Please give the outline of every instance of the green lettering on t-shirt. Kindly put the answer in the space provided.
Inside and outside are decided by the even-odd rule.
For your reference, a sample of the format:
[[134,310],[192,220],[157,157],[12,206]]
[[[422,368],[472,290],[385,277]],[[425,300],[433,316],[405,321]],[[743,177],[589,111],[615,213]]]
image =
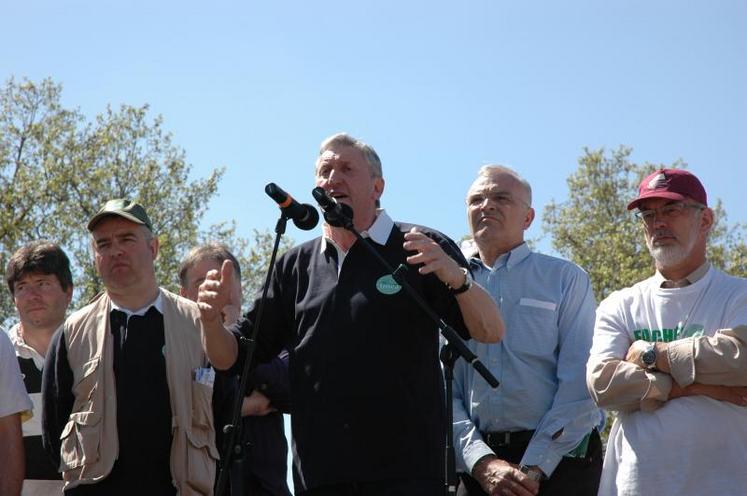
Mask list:
[[703,326],[697,324],[688,326],[688,328],[684,331],[681,321],[676,328],[667,328],[650,330],[645,328],[633,330],[635,340],[644,340],[650,342],[661,341],[666,342],[670,342],[687,337],[698,337],[704,335]]

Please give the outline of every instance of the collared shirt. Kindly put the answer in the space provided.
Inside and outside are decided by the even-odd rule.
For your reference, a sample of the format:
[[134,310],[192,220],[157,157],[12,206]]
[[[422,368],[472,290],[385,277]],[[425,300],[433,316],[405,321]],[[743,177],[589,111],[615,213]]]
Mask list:
[[[392,219],[388,215],[384,209],[377,209],[376,214],[376,218],[371,226],[366,230],[360,233],[363,238],[369,238],[377,244],[382,246],[386,245],[388,239],[394,223]],[[332,240],[323,234],[320,246],[320,253],[324,253],[327,249],[334,249],[336,253],[337,266],[339,275],[345,258],[347,253]]]
[[677,281],[667,280],[657,269],[654,279],[659,283],[659,287],[664,288],[673,288],[684,287],[693,284],[704,277],[711,265],[710,262],[706,262],[683,279]]
[[9,337],[14,347],[17,356],[25,359],[29,359],[33,360],[34,364],[40,372],[43,368],[45,357],[32,347],[26,343],[21,333],[21,324],[17,322],[8,332]]
[[[33,404],[33,415],[30,420],[22,424],[22,431],[24,440],[25,463],[26,467],[25,480],[48,480],[61,479],[61,475],[57,471],[57,467],[52,464],[45,452],[42,445],[42,373],[45,357],[26,342],[21,330],[21,324],[19,323],[10,328],[9,335],[15,351],[22,374],[25,388]],[[54,489],[57,493],[61,493],[62,483],[58,482],[56,486],[49,487],[50,491]],[[25,482],[24,487],[35,484],[35,482]],[[59,331],[61,324],[55,332]]]
[[[22,365],[22,373],[26,389],[32,401],[34,415],[28,422],[24,422],[22,426],[24,436],[36,436],[41,435],[41,413],[42,409],[41,388],[41,372],[43,368],[45,357],[32,347],[26,343],[21,333],[21,324],[17,323],[10,330],[8,334],[15,351],[16,356],[20,358],[19,365],[21,365],[23,360],[28,361]],[[31,368],[28,370],[23,370],[25,368]]]
[[125,313],[128,319],[134,315],[140,316],[144,316],[151,307],[155,307],[156,310],[161,314],[163,314],[163,304],[161,291],[159,290],[156,297],[154,301],[134,311],[120,306],[116,304],[113,300],[111,302],[112,310],[117,310]]
[[495,298],[506,323],[506,336],[499,344],[486,344],[470,341],[468,345],[502,384],[494,391],[465,361],[458,361],[455,370],[454,399],[454,429],[458,468],[470,472],[478,459],[493,452],[483,441],[481,432],[536,430],[522,460],[522,464],[539,466],[549,476],[563,456],[574,449],[594,426],[602,424],[603,415],[590,398],[585,382],[585,366],[592,340],[595,304],[589,279],[586,273],[574,264],[557,258],[531,252],[525,243],[498,258],[491,269],[476,258],[469,260],[476,281]]

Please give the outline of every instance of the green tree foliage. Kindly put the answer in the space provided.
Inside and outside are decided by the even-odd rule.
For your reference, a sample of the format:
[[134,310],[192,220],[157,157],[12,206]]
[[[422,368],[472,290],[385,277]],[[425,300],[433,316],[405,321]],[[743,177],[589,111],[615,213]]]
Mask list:
[[[211,199],[215,196],[223,169],[213,170],[206,178],[192,179],[184,151],[173,144],[171,135],[162,128],[162,117],[149,118],[147,105],[136,107],[124,105],[117,109],[108,108],[91,121],[86,120],[79,110],[64,108],[61,103],[61,86],[48,79],[37,84],[29,81],[17,82],[11,79],[0,90],[0,264],[3,270],[11,253],[29,240],[48,239],[60,243],[72,260],[76,290],[73,308],[88,300],[102,288],[93,267],[87,222],[107,199],[125,197],[141,202],[148,211],[161,244],[156,274],[161,284],[173,290],[178,288],[177,270],[181,258],[196,243],[208,239],[224,242],[241,257],[248,261],[260,259],[265,239],[259,232],[255,235],[260,244],[254,247],[247,240],[236,236],[234,223],[215,226],[206,233],[199,232],[199,224]],[[8,292],[3,290],[0,305],[5,319],[12,318],[15,312]],[[244,272],[250,274],[258,268],[250,262]]]
[[[570,198],[563,203],[550,202],[543,211],[543,232],[551,235],[553,248],[588,271],[597,301],[601,301],[611,292],[631,285],[650,276],[655,268],[645,245],[642,227],[626,208],[629,201],[637,195],[637,188],[643,178],[658,168],[683,168],[687,165],[680,161],[670,164],[634,163],[629,160],[632,149],[621,147],[608,154],[604,149],[594,150],[585,149],[579,160],[579,167],[567,180]],[[743,227],[738,225],[729,227],[720,201],[712,202],[716,220],[716,224],[710,236],[708,257],[714,265],[736,275],[747,276],[747,245]]]

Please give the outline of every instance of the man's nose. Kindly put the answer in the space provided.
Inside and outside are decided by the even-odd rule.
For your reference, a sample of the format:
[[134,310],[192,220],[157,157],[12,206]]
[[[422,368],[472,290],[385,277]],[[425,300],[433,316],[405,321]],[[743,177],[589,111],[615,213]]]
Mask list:
[[656,229],[660,227],[668,225],[667,224],[665,217],[665,215],[661,212],[656,210],[655,209],[652,224],[652,228]]
[[327,183],[332,185],[337,184],[339,184],[341,179],[341,174],[338,172],[333,168],[330,171],[327,178]]
[[41,295],[42,291],[40,287],[35,285],[29,285],[26,289],[26,297],[29,299],[37,299],[41,297]]
[[109,256],[113,257],[117,257],[121,256],[124,252],[123,246],[120,243],[114,242],[110,245],[109,254]]
[[497,205],[495,201],[492,201],[490,197],[486,196],[481,202],[479,206],[480,210],[495,210],[495,209]]

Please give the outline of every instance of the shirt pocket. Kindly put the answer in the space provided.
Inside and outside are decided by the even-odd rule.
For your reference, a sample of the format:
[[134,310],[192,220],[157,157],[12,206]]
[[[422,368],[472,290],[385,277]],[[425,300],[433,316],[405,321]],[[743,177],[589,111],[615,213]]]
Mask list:
[[506,333],[510,349],[526,354],[536,356],[546,356],[553,353],[557,345],[557,304],[551,301],[522,297],[515,308],[515,314]]

